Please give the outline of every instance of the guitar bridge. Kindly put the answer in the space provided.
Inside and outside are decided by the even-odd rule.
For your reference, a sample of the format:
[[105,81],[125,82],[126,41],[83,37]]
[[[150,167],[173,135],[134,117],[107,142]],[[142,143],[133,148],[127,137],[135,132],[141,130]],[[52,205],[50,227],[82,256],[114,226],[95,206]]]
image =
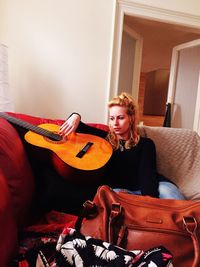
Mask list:
[[92,142],[88,142],[78,153],[76,156],[76,157],[81,158],[85,155],[88,150],[93,144]]

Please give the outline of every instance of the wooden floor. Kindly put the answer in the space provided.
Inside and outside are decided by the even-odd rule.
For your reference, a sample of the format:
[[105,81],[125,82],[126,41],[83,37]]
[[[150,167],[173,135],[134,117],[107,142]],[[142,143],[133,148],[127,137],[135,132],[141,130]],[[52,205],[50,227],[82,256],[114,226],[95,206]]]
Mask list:
[[163,126],[164,118],[164,116],[157,116],[144,115],[140,116],[140,122],[143,122],[144,125],[151,126]]

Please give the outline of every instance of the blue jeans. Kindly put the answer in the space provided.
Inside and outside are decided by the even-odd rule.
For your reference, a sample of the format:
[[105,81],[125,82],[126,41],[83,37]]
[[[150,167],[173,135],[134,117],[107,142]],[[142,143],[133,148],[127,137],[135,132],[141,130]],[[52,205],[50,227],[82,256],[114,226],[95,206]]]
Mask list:
[[[158,190],[159,192],[159,198],[166,199],[172,199],[185,200],[185,198],[178,188],[175,184],[168,182],[163,181],[159,182]],[[115,188],[113,190],[116,192],[123,191],[132,194],[141,195],[141,190],[133,191],[127,189]]]

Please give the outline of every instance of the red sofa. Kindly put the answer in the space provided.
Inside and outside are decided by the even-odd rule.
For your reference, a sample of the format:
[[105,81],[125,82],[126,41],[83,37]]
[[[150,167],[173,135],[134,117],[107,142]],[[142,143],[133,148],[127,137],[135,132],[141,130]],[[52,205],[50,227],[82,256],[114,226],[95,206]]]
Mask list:
[[[35,179],[29,160],[29,153],[33,153],[31,149],[30,151],[25,150],[25,142],[21,133],[18,127],[17,128],[0,116],[0,185],[1,189],[0,200],[0,241],[0,262],[2,267],[10,266],[11,261],[16,254],[18,246],[18,233],[26,226],[36,222],[31,219],[35,217],[31,214],[35,187]],[[35,125],[39,125],[45,123],[52,123],[60,125],[63,123],[63,120],[57,120],[41,118],[23,114],[12,113],[8,113],[8,115],[32,124]],[[92,124],[95,126],[102,129],[107,129],[106,125],[96,124]],[[39,154],[33,156],[40,156]]]
[[[13,127],[9,122],[2,118],[0,112],[0,186],[1,190],[0,197],[0,266],[5,267],[10,267],[10,263],[16,254],[18,246],[18,234],[27,226],[38,230],[38,222],[44,221],[47,223],[47,228],[51,230],[54,225],[53,217],[48,217],[48,214],[38,216],[38,221],[35,218],[37,214],[33,214],[31,207],[34,201],[35,183],[37,177],[34,177],[30,162],[30,158],[44,156],[39,150],[31,149],[32,145],[28,150],[20,128]],[[157,165],[158,171],[176,183],[188,199],[196,200],[200,200],[200,137],[196,132],[186,129],[179,129],[164,127],[155,127],[143,126],[139,128],[141,135],[149,137],[155,142],[157,153]],[[12,116],[35,125],[46,123],[62,124],[64,120],[56,120],[40,118],[23,114],[9,113]],[[60,231],[67,221],[73,222],[76,218],[70,215],[63,216],[57,213],[53,213],[54,218],[60,223]],[[100,124],[91,124],[100,129],[108,130],[107,126]]]

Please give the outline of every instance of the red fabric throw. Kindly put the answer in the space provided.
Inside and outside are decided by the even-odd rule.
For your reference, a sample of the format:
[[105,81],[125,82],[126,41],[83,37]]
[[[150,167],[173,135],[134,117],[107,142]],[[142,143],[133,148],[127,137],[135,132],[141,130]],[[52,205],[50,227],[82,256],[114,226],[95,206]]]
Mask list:
[[77,218],[76,216],[55,211],[52,211],[46,214],[45,214],[43,218],[35,224],[31,226],[26,227],[21,234],[18,255],[14,262],[18,267],[26,267],[30,266],[25,257],[29,254],[29,251],[34,251],[35,248],[39,247],[43,244],[49,244],[46,249],[48,254],[54,253],[52,248],[56,245],[58,239],[64,228],[68,227],[72,228],[75,226],[75,222]]
[[62,231],[64,227],[74,227],[77,216],[63,213],[55,211],[51,211],[44,215],[42,219],[35,224],[31,226],[26,227],[24,231],[25,232],[29,232],[48,233],[56,233],[60,234]]

